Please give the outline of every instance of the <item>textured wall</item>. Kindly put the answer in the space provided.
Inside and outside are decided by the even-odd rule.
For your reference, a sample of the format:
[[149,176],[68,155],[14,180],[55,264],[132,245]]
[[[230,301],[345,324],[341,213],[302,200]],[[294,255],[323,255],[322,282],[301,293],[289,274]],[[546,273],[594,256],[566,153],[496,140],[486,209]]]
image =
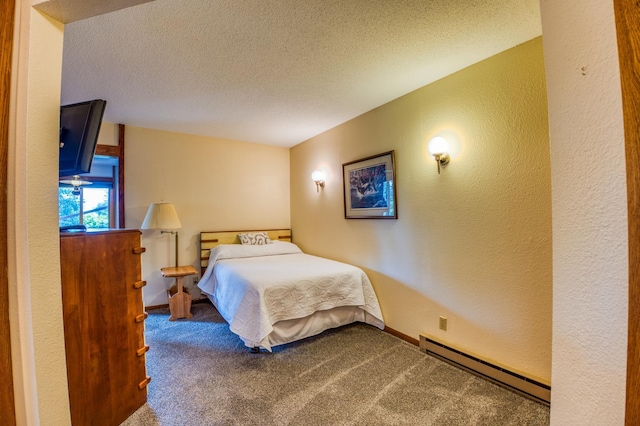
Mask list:
[[[199,271],[199,231],[288,228],[290,224],[289,179],[289,150],[285,148],[203,137],[127,126],[125,132],[125,227],[134,228],[140,227],[150,204],[161,201],[174,203],[183,227],[179,232],[179,264],[192,265]],[[145,230],[142,236],[142,244],[148,249],[143,256],[143,279],[148,281],[143,293],[146,305],[153,306],[167,303],[166,290],[173,284],[173,280],[163,278],[159,268],[174,265],[174,237],[159,231]],[[199,297],[199,290],[193,287],[192,296]],[[184,280],[190,288],[192,276]]]
[[29,2],[17,2],[18,11],[15,52],[18,56],[14,70],[16,97],[12,103],[9,170],[8,184],[10,193],[8,209],[10,298],[11,330],[14,379],[16,390],[16,412],[18,424],[70,424],[62,314],[58,221],[57,217],[58,155],[57,139],[59,124],[60,86],[61,79],[63,26],[31,9]]
[[[293,239],[307,252],[339,259],[365,268],[373,281],[388,326],[416,338],[422,331],[487,358],[550,381],[551,359],[551,214],[550,171],[546,98],[541,38],[537,38],[468,68],[367,113],[291,149],[291,191]],[[342,163],[393,149],[396,155],[399,220],[345,220],[343,216]],[[427,153],[427,142],[435,135],[445,135],[451,143],[451,163],[438,176],[435,162]],[[325,168],[329,176],[324,190],[317,194],[309,175],[316,168]],[[449,331],[438,330],[438,316],[448,317]]]
[[548,83],[553,197],[553,263],[554,267],[553,318],[553,363],[552,424],[624,425],[627,335],[628,273],[625,157],[616,38],[612,2],[590,1],[574,6],[575,2],[558,2],[545,2],[542,8],[546,70]]
[[[105,145],[113,145],[117,146],[119,143],[119,134],[118,125],[111,123],[105,122],[103,121],[101,125],[100,131],[98,139],[98,144]],[[109,105],[107,102],[107,109]]]

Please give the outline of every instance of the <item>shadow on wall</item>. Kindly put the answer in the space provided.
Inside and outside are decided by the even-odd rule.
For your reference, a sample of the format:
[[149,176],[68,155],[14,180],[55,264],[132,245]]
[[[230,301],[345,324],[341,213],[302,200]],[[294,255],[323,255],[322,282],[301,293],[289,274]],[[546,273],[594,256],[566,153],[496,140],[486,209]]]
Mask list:
[[[510,341],[498,339],[492,331],[495,326],[491,324],[484,325],[475,318],[473,320],[463,313],[454,311],[399,281],[373,270],[362,268],[370,278],[376,294],[379,299],[386,326],[397,331],[401,331],[411,338],[419,340],[420,334],[427,334],[441,342],[454,344],[464,350],[466,346],[463,341],[471,335],[476,341],[484,335],[498,342],[496,347],[509,347]],[[447,323],[446,330],[440,330],[440,317],[445,317]],[[475,354],[483,357],[494,358],[491,354]],[[401,312],[403,316],[397,317],[391,316],[393,312],[397,313]],[[390,306],[389,304],[400,303],[397,301],[402,301],[402,306]],[[457,332],[462,330],[464,334]]]

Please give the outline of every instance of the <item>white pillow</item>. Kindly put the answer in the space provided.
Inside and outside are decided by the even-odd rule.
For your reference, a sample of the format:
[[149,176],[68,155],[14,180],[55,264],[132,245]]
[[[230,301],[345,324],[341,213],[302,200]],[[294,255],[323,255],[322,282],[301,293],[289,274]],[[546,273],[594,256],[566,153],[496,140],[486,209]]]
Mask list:
[[272,242],[270,238],[266,232],[256,232],[252,233],[238,233],[238,237],[242,245],[260,245],[269,244]]
[[288,242],[275,241],[271,244],[255,245],[225,244],[221,244],[210,250],[209,265],[210,267],[219,260],[266,256],[292,254],[302,253],[302,251],[296,244]]

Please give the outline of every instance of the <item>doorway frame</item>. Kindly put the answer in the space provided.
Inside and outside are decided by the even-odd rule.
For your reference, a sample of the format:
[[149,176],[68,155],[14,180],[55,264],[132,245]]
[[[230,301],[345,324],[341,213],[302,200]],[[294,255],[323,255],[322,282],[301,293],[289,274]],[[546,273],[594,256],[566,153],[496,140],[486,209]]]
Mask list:
[[631,0],[614,0],[614,8],[620,68],[625,145],[627,192],[629,279],[627,368],[625,424],[629,426],[640,424],[640,406],[637,395],[640,391],[640,221],[640,84],[636,76],[640,74],[640,63],[637,58],[640,54],[640,7]]
[[0,10],[2,24],[0,30],[0,167],[0,383],[4,384],[5,389],[0,394],[0,416],[5,424],[12,426],[16,424],[15,401],[11,352],[11,345],[9,315],[8,244],[8,166],[9,124],[11,93],[11,80],[13,45],[15,12],[15,2],[11,0],[2,0],[3,6]]

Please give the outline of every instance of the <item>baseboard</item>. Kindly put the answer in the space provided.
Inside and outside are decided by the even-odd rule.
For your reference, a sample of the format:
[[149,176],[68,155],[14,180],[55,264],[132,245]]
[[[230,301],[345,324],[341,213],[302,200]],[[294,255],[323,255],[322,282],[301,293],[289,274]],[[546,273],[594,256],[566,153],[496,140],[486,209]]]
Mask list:
[[419,340],[416,339],[398,331],[389,327],[385,326],[384,331],[407,342],[416,346],[419,346]]
[[550,404],[551,387],[548,385],[539,381],[510,370],[495,363],[491,363],[442,343],[435,340],[431,337],[426,335],[420,335],[420,350],[426,353],[465,370],[482,377],[531,399],[546,405]]
[[[169,308],[169,304],[163,304],[161,305],[145,306],[145,311],[159,309],[165,308]],[[192,304],[194,304],[210,302],[208,298],[204,297],[198,299],[192,300]]]

